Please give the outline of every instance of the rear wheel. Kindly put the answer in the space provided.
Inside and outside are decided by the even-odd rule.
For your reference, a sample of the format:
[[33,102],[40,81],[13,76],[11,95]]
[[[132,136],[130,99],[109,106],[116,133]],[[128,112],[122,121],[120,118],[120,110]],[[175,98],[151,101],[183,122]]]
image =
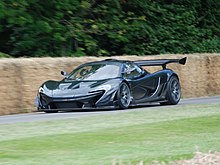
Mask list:
[[131,100],[131,94],[130,90],[128,86],[125,82],[122,82],[120,85],[119,89],[117,93],[117,97],[119,108],[124,109],[128,108],[130,104]]
[[167,94],[166,96],[167,102],[164,102],[160,104],[162,105],[174,105],[178,104],[179,100],[180,100],[181,94],[180,84],[178,78],[176,76],[172,76],[169,81],[168,83],[167,90]]

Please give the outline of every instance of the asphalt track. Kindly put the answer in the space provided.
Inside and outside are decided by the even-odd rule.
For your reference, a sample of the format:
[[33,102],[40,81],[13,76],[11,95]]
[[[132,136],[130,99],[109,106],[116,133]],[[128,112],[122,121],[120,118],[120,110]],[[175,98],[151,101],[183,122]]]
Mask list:
[[131,111],[136,111],[151,110],[154,108],[174,107],[186,105],[199,104],[205,104],[220,103],[220,96],[214,96],[212,97],[197,98],[187,99],[182,99],[179,103],[178,105],[172,106],[161,106],[157,104],[151,104],[140,107],[135,107],[125,110],[104,110],[88,111],[84,112],[80,111],[68,112],[50,113],[38,112],[25,114],[11,115],[0,116],[0,124],[9,124],[25,122],[42,121],[58,120],[63,119],[73,119],[82,117],[87,116],[92,116],[119,113],[125,113]]

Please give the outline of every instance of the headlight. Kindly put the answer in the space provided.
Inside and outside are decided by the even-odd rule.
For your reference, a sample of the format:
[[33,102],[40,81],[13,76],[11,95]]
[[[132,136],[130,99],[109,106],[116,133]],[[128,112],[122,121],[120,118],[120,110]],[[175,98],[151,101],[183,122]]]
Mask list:
[[101,86],[100,86],[89,92],[90,93],[96,93],[98,91],[105,91],[105,92],[110,90],[111,89],[111,85],[103,85]]
[[97,88],[95,89],[97,90],[103,90],[107,91],[111,89],[111,85],[103,85]]
[[38,92],[40,93],[44,93],[44,89],[41,87],[40,87]]

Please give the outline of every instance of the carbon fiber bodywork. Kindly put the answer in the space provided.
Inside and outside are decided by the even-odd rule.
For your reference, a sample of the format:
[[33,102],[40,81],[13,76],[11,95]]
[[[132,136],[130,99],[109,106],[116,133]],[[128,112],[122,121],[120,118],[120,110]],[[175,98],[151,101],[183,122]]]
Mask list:
[[119,87],[115,84],[119,84],[122,80],[119,78],[100,81],[69,81],[65,79],[60,82],[54,81],[49,81],[45,82],[42,86],[43,91],[45,92],[39,92],[37,99],[39,105],[37,106],[41,109],[56,109],[65,110],[69,109],[90,108],[114,106],[116,102],[114,99],[116,93]]
[[[131,101],[130,105],[138,105],[147,103],[152,102],[165,102],[167,93],[167,85],[171,77],[174,76],[178,78],[177,74],[173,71],[169,69],[164,68],[164,69],[151,74],[142,68],[143,64],[142,61],[141,66],[132,61],[110,60],[101,61],[84,64],[80,66],[74,70],[61,81],[54,81],[50,80],[43,83],[39,89],[39,92],[35,100],[35,104],[39,111],[53,111],[75,109],[84,109],[112,107],[117,108],[118,106],[117,93],[119,89],[120,84],[123,82],[127,84],[131,92]],[[75,71],[79,70],[88,66],[93,66],[98,65],[109,66],[108,71],[111,75],[111,67],[119,67],[118,72],[115,76],[108,78],[93,77],[92,79],[76,79],[78,78],[71,79],[71,75],[75,75]],[[101,73],[107,75],[108,77],[108,73]],[[95,72],[91,73],[95,75]]]

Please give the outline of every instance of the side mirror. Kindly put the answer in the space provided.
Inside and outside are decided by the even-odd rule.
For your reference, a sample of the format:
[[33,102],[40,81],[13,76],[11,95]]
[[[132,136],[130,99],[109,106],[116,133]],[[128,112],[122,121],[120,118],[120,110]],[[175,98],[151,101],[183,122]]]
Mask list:
[[61,71],[61,75],[65,76],[66,77],[70,75],[65,71]]

